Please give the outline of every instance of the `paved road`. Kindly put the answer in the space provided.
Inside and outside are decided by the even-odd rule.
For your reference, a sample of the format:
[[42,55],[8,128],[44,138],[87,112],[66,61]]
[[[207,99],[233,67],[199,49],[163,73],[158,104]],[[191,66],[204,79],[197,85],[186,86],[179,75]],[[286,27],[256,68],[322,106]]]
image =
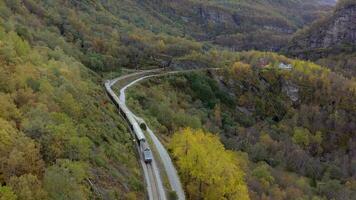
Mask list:
[[178,175],[176,170],[168,153],[157,137],[155,135],[150,128],[146,128],[154,144],[155,145],[160,156],[168,177],[171,187],[176,193],[178,197],[178,199],[182,200],[185,199],[184,191]]
[[[147,125],[146,122],[147,131],[155,146],[159,154],[160,158],[162,162],[168,178],[171,188],[175,191],[177,195],[179,200],[184,200],[185,198],[184,191],[177,172],[169,155],[167,151],[159,140],[152,131]],[[158,76],[160,75],[148,75],[137,79],[124,87],[120,90],[120,98],[119,96],[120,101],[124,102],[125,103],[126,102],[125,93],[126,89],[140,81],[151,77]],[[145,123],[143,119],[133,114],[135,118],[140,124]]]
[[[158,152],[166,173],[171,187],[176,193],[179,199],[180,200],[184,200],[185,196],[183,188],[176,170],[170,157],[167,151],[159,140],[153,132],[147,125],[142,118],[138,117],[129,110],[129,114],[132,115],[139,124],[145,123],[147,127],[147,132],[149,136],[152,140],[154,145]],[[140,77],[121,88],[119,98],[116,100],[119,101],[125,109],[129,109],[126,105],[126,89],[143,80],[148,78],[180,73],[185,73],[194,71],[215,70],[220,70],[220,68],[206,68],[204,69],[199,69],[179,71],[174,71],[159,73],[160,69],[157,69],[137,72],[114,79],[109,82],[110,89],[117,81],[125,79],[133,76],[142,75]],[[165,199],[164,189],[158,168],[154,157],[151,164],[144,164],[141,153],[140,154],[141,158],[141,162],[144,170],[147,187],[149,198],[154,200],[159,199]],[[150,74],[152,75],[145,75]]]
[[[137,144],[136,146],[138,150],[140,158],[140,162],[142,166],[143,171],[147,188],[148,195],[150,200],[166,200],[166,196],[162,181],[161,179],[159,170],[156,163],[155,159],[154,157],[151,163],[145,163],[142,155],[142,151],[141,147]],[[120,108],[120,110],[127,110],[129,111],[125,113],[127,119],[129,115],[133,115],[132,112],[128,110],[124,102],[121,102],[120,100],[111,88],[113,84],[120,80],[131,77],[136,75],[148,73],[149,72],[139,72],[137,73],[136,73],[117,78],[111,81],[107,81],[105,84],[106,89],[112,98]],[[133,116],[131,117],[134,118]]]

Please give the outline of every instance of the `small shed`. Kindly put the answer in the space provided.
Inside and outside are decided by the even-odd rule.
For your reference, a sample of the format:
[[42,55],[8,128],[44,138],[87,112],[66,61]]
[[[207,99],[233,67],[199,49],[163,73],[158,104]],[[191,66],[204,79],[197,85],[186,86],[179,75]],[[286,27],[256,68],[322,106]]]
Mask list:
[[291,64],[288,64],[280,63],[279,66],[280,69],[291,70],[293,68]]

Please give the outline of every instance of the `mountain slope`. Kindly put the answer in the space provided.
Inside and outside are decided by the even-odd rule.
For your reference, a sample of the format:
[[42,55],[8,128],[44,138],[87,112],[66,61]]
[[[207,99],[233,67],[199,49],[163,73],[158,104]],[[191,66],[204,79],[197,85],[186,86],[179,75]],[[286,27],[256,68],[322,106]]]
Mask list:
[[[204,1],[182,0],[161,1],[133,0],[135,1],[123,0],[117,1],[109,0],[91,1],[87,0],[83,1],[66,0],[54,1],[30,0],[5,0],[0,2],[1,16],[1,22],[7,31],[15,31],[33,45],[45,45],[53,49],[58,46],[67,54],[72,56],[79,60],[87,66],[97,71],[106,71],[115,70],[120,66],[135,68],[138,65],[160,64],[161,59],[168,60],[160,54],[177,57],[189,54],[192,50],[201,51],[194,40],[201,40],[238,50],[244,49],[277,50],[287,41],[291,33],[321,15],[325,7],[320,5],[318,0],[308,1],[295,0],[281,1],[276,0],[262,1]],[[210,47],[212,45],[205,45],[205,49]]]
[[342,1],[340,2],[332,15],[329,16],[321,20],[314,24],[309,28],[301,32],[293,39],[289,48],[290,52],[295,55],[299,55],[306,58],[317,58],[324,57],[331,53],[335,53],[345,51],[351,51],[355,49],[356,43],[356,2],[352,0],[348,0],[346,1]]
[[[296,30],[320,16],[330,7],[318,0],[201,0],[55,0],[0,0],[0,198],[24,200],[33,199],[145,199],[144,185],[133,142],[126,125],[109,102],[102,87],[102,78],[111,72],[119,74],[122,68],[149,68],[160,66],[180,68],[226,67],[222,74],[191,74],[174,78],[163,86],[155,79],[156,88],[139,88],[132,97],[139,97],[134,103],[138,112],[144,113],[162,135],[163,141],[168,141],[172,132],[182,127],[203,128],[219,134],[224,147],[218,142],[217,137],[212,141],[221,150],[229,149],[225,162],[212,177],[201,176],[209,181],[191,185],[193,196],[201,196],[205,184],[216,183],[213,179],[227,173],[231,175],[229,187],[225,187],[221,178],[217,183],[220,194],[235,194],[234,181],[245,185],[244,173],[247,173],[249,190],[252,199],[264,199],[268,196],[273,199],[331,198],[346,199],[355,193],[354,173],[354,131],[354,82],[313,64],[293,60],[273,54],[266,54],[258,52],[236,53],[230,50],[253,49],[278,50]],[[279,67],[288,67],[285,63],[295,64],[298,69],[285,74]],[[301,92],[300,96],[295,96],[296,84]],[[238,170],[224,170],[225,165]],[[198,170],[192,177],[201,177]],[[203,153],[202,166],[207,161]],[[231,165],[237,157],[239,161]]]
[[142,177],[132,140],[123,120],[118,115],[114,106],[109,103],[104,92],[101,87],[101,81],[99,77],[75,59],[67,55],[59,48],[53,50],[45,46],[31,46],[13,31],[7,33],[0,25],[0,193],[0,199],[10,200],[14,199],[23,200],[34,199],[38,200],[53,199],[103,199],[140,198],[144,196]]
[[210,41],[216,44],[238,50],[258,49],[261,50],[279,50],[289,38],[290,34],[295,32],[299,28],[317,18],[328,6],[316,0],[310,1],[299,1],[292,0],[282,1],[274,0],[264,1],[260,0],[256,1],[248,1],[244,0],[240,1],[216,1],[174,0],[166,1],[157,0],[153,1],[142,1],[144,2],[173,20],[184,28],[184,34],[189,35],[196,39],[204,41]]
[[317,60],[321,58],[324,58],[319,62],[336,69],[335,65],[342,69],[338,71],[344,71],[344,74],[355,74],[354,62],[355,58],[352,54],[356,49],[356,1],[352,0],[341,0],[338,4],[333,13],[313,24],[309,27],[297,33],[290,43],[287,49],[288,54],[305,59]]
[[[355,110],[356,84],[354,80],[347,79],[335,73],[328,69],[309,62],[289,59],[285,57],[270,53],[256,52],[244,52],[238,54],[223,70],[195,73],[190,72],[183,75],[154,78],[130,89],[128,96],[130,107],[143,116],[149,124],[154,126],[157,133],[161,133],[161,139],[169,144],[176,139],[173,133],[187,127],[204,130],[215,133],[223,143],[226,148],[245,158],[248,188],[251,199],[320,199],[351,200],[356,195],[354,161],[356,156],[354,139],[356,135]],[[194,187],[189,187],[196,179],[185,182],[188,193],[193,191]],[[287,69],[286,64],[292,68]]]

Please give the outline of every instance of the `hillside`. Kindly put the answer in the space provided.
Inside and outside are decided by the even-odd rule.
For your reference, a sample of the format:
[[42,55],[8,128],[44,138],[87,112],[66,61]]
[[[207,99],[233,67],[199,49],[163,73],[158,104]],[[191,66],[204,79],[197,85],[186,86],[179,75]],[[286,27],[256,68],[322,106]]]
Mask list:
[[309,27],[299,32],[290,43],[287,51],[291,55],[306,59],[317,60],[321,58],[324,58],[321,63],[328,65],[328,60],[330,60],[330,67],[340,71],[336,66],[345,71],[345,74],[355,74],[354,62],[355,58],[352,54],[356,48],[356,38],[355,34],[356,28],[356,1],[352,0],[341,0],[338,4],[334,11],[327,16],[313,24]]
[[[163,68],[167,70],[213,68],[221,68],[221,71],[198,72],[153,79],[130,89],[128,103],[131,109],[147,120],[169,151],[181,178],[188,199],[306,199],[351,199],[356,195],[355,170],[355,83],[352,73],[348,79],[314,63],[291,59],[272,53],[256,51],[236,52],[242,50],[280,50],[297,30],[324,16],[331,21],[340,14],[347,21],[354,12],[354,1],[343,1],[331,17],[326,15],[335,1],[329,0],[102,0],[0,0],[0,200],[22,200],[147,199],[146,185],[134,141],[126,124],[104,91],[103,81],[139,69]],[[339,52],[317,61],[332,67],[345,66],[354,67],[354,49],[338,45],[341,41],[331,42],[326,52],[335,50]],[[168,190],[168,195],[175,200],[175,192]],[[342,23],[344,30],[350,30]]]
[[[172,151],[177,151],[174,147],[176,138],[176,132],[185,127],[189,127],[215,133],[223,143],[226,148],[235,152],[245,158],[248,188],[251,199],[334,199],[338,200],[353,199],[356,191],[354,178],[356,174],[354,169],[355,153],[355,111],[356,83],[315,64],[298,60],[293,60],[275,54],[256,52],[247,52],[236,55],[222,71],[215,71],[183,74],[179,76],[170,76],[152,79],[143,83],[139,86],[130,89],[129,104],[153,126],[167,144],[173,144]],[[291,70],[282,68],[281,63],[292,66]],[[186,183],[187,192],[194,179]]]
[[328,10],[329,6],[321,1],[315,0],[311,1],[291,0],[282,1],[274,0],[266,0],[249,1],[245,0],[239,1],[231,1],[227,0],[223,1],[208,0],[204,1],[188,0],[176,0],[166,1],[157,0],[153,1],[143,1],[178,24],[183,28],[183,34],[188,35],[200,41],[209,41],[215,44],[237,50],[248,50],[253,49],[278,51],[288,40],[290,35],[303,26],[311,22],[321,16],[325,10]]
[[[19,200],[36,199],[94,199],[109,198],[114,199],[132,196],[140,197],[144,195],[141,174],[129,133],[122,120],[115,112],[115,107],[109,103],[100,85],[100,79],[76,60],[64,54],[61,49],[52,50],[42,46],[32,47],[14,32],[6,32],[0,27],[0,156],[0,199],[10,187]],[[4,198],[8,200],[17,198]]]
[[162,61],[167,61],[167,57],[162,58],[162,54],[167,56],[180,57],[195,51],[200,51],[212,47],[206,43],[203,49],[201,44],[196,44],[195,40],[205,41],[238,50],[244,49],[278,50],[297,29],[319,17],[330,6],[321,6],[319,0],[307,1],[296,0],[280,1],[276,0],[262,1],[194,1],[190,0],[152,1],[141,0],[99,1],[75,1],[69,0],[53,1],[31,0],[4,0],[0,2],[1,15],[1,22],[7,31],[15,31],[32,45],[45,45],[52,49],[59,47],[67,54],[72,56],[79,60],[88,67],[97,71],[106,71],[115,70],[120,66],[134,68],[138,65],[144,66],[151,65],[160,65]]

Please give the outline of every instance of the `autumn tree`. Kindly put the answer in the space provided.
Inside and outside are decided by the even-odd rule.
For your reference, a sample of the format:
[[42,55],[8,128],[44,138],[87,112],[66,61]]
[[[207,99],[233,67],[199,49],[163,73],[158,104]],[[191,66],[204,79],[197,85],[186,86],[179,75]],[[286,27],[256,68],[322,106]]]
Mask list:
[[27,137],[22,133],[17,131],[13,126],[0,118],[0,175],[1,173],[0,180],[3,181],[7,181],[13,176],[20,176],[24,174],[30,173],[35,174],[41,174],[44,166],[44,164],[41,158],[39,149],[38,145],[34,141]]
[[210,133],[206,133],[201,130],[193,130],[189,128],[176,132],[170,144],[172,152],[178,166],[189,199],[204,199],[208,200],[225,199],[249,199],[247,187],[244,178],[244,173],[240,166],[240,161],[235,153],[225,150],[218,137]]
[[84,163],[80,162],[74,162],[67,160],[58,160],[56,164],[46,169],[44,180],[44,187],[50,199],[65,200],[83,200],[88,198],[88,194],[89,192],[87,187],[83,184],[86,178],[88,178],[88,174],[87,170],[88,166]]
[[0,184],[0,200],[17,200],[17,197],[11,189],[12,188],[5,186],[1,186]]
[[298,127],[294,129],[293,141],[297,144],[302,146],[305,147],[303,146],[308,146],[310,143],[310,134],[309,130],[308,130],[304,128],[303,128]]
[[0,92],[0,117],[4,119],[9,120],[18,121],[21,115],[20,111],[17,108],[13,100],[9,94],[5,94]]
[[47,198],[47,193],[43,190],[42,185],[43,184],[39,181],[37,177],[31,174],[25,174],[25,175],[18,177],[12,177],[9,182],[9,184],[16,194],[18,198],[18,200],[46,200]]

